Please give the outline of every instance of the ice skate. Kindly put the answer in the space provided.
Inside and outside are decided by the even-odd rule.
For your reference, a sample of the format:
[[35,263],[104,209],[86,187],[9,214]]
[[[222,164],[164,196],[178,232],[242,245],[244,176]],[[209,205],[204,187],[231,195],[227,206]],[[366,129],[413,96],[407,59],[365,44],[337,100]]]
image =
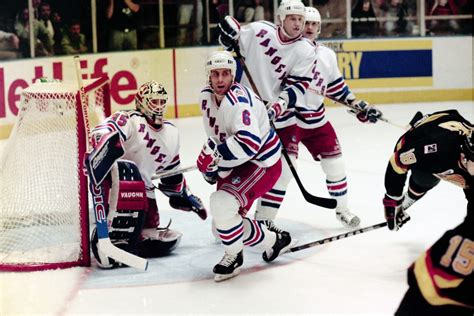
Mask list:
[[353,228],[359,226],[360,222],[360,218],[354,214],[350,212],[348,208],[343,208],[341,209],[336,209],[336,217],[344,226]]
[[263,252],[262,257],[264,261],[269,262],[275,260],[279,255],[288,251],[296,242],[297,241],[293,240],[289,232],[283,231],[280,233],[276,233],[276,240],[274,245],[269,249]]
[[224,256],[218,264],[214,266],[213,272],[215,273],[214,281],[218,282],[237,276],[240,272],[240,268],[243,264],[243,251],[241,250],[238,254],[232,255],[225,253]]
[[269,230],[276,233],[283,233],[284,231],[275,225],[273,220],[265,220],[263,221],[267,228]]

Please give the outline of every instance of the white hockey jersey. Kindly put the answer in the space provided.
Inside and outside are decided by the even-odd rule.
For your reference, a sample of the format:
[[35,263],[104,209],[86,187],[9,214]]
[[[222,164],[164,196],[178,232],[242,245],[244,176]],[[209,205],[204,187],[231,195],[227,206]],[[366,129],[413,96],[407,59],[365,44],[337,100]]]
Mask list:
[[[272,23],[264,21],[259,21],[242,26],[239,39],[239,45],[241,53],[245,58],[245,62],[254,81],[261,98],[267,102],[276,102],[280,94],[285,90],[288,95],[288,106],[290,109],[294,107],[300,97],[304,95],[312,77],[311,70],[316,58],[313,44],[308,40],[300,36],[295,39],[284,41],[280,35],[280,29]],[[244,73],[241,82],[250,87],[250,85],[247,78]]]
[[138,111],[132,110],[130,111],[120,111],[113,114],[96,127],[92,132],[93,137],[99,134],[105,134],[118,131],[121,139],[122,144],[125,154],[121,159],[129,160],[135,163],[139,169],[147,190],[147,197],[154,198],[154,186],[150,178],[155,172],[167,170],[174,170],[180,168],[179,146],[179,138],[178,129],[168,121],[164,121],[163,126],[158,130],[148,124],[144,115]]
[[235,167],[249,161],[261,167],[269,167],[275,164],[280,158],[281,143],[276,133],[270,126],[266,109],[262,101],[248,88],[235,82],[226,94],[221,103],[217,104],[215,96],[210,86],[205,87],[200,94],[200,102],[204,126],[207,136],[217,138],[218,149],[222,157],[218,165],[221,176]]
[[356,98],[347,85],[338,68],[336,53],[330,48],[319,43],[315,43],[315,48],[317,59],[315,64],[312,70],[313,76],[305,97],[306,102],[302,106],[298,103],[294,116],[290,113],[285,113],[280,116],[275,124],[279,129],[282,126],[289,126],[288,122],[295,122],[300,127],[306,129],[318,128],[324,125],[327,121],[325,114],[324,98],[323,95],[330,99],[336,100],[342,103],[348,104],[350,99],[352,100]]

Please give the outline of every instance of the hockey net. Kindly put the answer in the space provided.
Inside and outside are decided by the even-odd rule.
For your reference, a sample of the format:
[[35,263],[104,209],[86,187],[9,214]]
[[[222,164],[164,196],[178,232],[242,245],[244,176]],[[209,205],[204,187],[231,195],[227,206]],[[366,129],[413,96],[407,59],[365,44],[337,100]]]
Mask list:
[[0,270],[15,271],[27,271],[90,265],[87,178],[83,173],[82,162],[87,146],[86,123],[91,128],[100,120],[110,114],[110,101],[107,77],[85,83],[82,101],[88,110],[84,121],[80,94],[77,84],[57,82],[47,83],[36,83],[23,90],[17,119],[7,143],[0,158]]

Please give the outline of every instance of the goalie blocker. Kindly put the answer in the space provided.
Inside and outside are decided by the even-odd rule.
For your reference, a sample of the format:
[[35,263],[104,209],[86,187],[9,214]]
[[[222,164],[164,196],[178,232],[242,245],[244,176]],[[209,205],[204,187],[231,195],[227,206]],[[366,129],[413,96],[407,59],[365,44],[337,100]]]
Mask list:
[[[152,258],[166,255],[173,251],[179,244],[182,234],[169,229],[169,224],[166,228],[147,229],[143,229],[147,210],[155,208],[149,208],[146,193],[145,184],[136,165],[130,161],[118,160],[118,165],[119,179],[118,183],[114,183],[109,175],[104,178],[101,186],[105,192],[104,200],[109,202],[108,191],[108,187],[118,186],[118,198],[115,202],[115,205],[106,205],[108,228],[109,237],[113,245],[128,252],[144,258]],[[101,253],[97,246],[98,242],[98,236],[95,228],[92,233],[91,242],[92,251],[98,262],[99,267],[106,269],[119,267],[124,265]]]

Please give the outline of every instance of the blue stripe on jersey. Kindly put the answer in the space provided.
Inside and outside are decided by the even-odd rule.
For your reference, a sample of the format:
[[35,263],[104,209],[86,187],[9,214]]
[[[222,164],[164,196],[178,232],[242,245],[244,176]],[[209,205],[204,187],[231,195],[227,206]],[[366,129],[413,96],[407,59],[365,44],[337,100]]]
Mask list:
[[245,131],[241,130],[236,133],[237,135],[241,135],[252,139],[253,140],[257,143],[259,144],[261,143],[261,139],[257,136],[253,134],[248,131]]
[[252,157],[254,156],[256,152],[250,148],[250,147],[237,137],[235,138],[237,142],[244,151],[245,152],[247,156]]
[[237,100],[232,99],[229,95],[229,94],[228,92],[225,96],[229,102],[231,106],[232,105],[235,105],[236,101]]
[[164,169],[164,170],[168,171],[166,170],[171,170],[178,166],[180,164],[180,160],[177,160],[177,161],[171,164],[165,168]]
[[253,107],[253,104],[250,92],[244,85],[240,85],[246,92],[248,96],[250,106]]
[[344,80],[342,77],[340,77],[338,78],[332,82],[327,85],[327,89],[331,88],[333,86],[338,84]]
[[296,103],[296,99],[297,99],[295,91],[293,89],[289,88],[290,89],[286,89],[286,90],[288,94],[288,108],[294,107],[294,106]]
[[238,101],[244,103],[248,104],[249,102],[247,98],[242,96],[238,96],[237,99]]
[[223,143],[217,146],[219,152],[222,156],[224,160],[233,160],[237,159],[230,150],[226,143]]
[[313,124],[321,122],[325,117],[324,115],[319,117],[311,118],[306,118],[298,112],[295,115],[297,119],[299,119],[301,121],[306,123],[307,124]]

